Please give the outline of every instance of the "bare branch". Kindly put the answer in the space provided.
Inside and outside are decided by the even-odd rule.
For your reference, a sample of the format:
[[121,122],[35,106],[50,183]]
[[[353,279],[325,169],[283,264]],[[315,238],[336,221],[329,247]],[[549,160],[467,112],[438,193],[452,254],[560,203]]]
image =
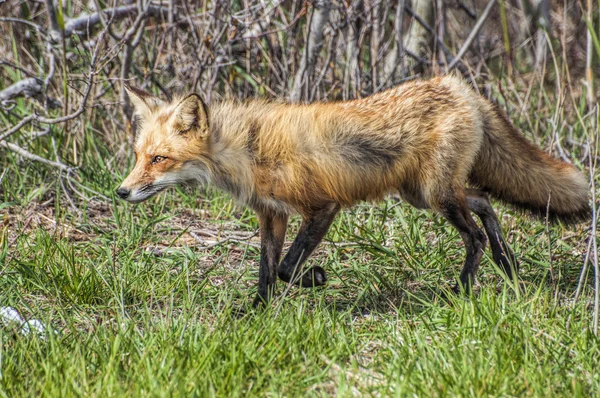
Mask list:
[[[344,99],[347,99],[351,97],[355,98],[357,89],[360,83],[360,74],[358,70],[358,59],[360,50],[358,42],[359,40],[359,28],[357,15],[357,10],[360,6],[361,0],[355,0],[350,7],[346,10],[348,22],[347,24],[346,43],[346,63],[344,71]],[[350,92],[352,89],[352,94],[350,97]]]
[[11,62],[6,60],[0,60],[0,66],[6,66],[20,71],[29,77],[35,77],[35,74],[26,69]]
[[19,18],[7,17],[0,17],[0,22],[7,22],[24,24],[33,28],[41,34],[46,36],[46,31],[40,26],[30,21]]
[[[414,54],[420,57],[424,57],[429,47],[429,44],[431,40],[427,33],[431,32],[435,38],[437,36],[431,26],[433,22],[433,10],[434,8],[432,0],[413,0],[414,11],[413,15],[417,21],[413,21],[406,35],[406,40],[405,47],[406,51]],[[411,69],[419,65],[409,58],[408,65]]]
[[481,15],[479,19],[470,33],[465,42],[454,59],[450,63],[448,66],[448,70],[453,69],[464,55],[476,37],[485,22],[489,16],[492,8],[495,4],[497,0],[490,0],[487,5],[484,11]]
[[79,107],[76,111],[71,114],[57,118],[48,118],[34,114],[28,116],[24,118],[16,125],[10,128],[1,135],[0,136],[0,141],[2,141],[19,131],[23,127],[33,121],[35,121],[46,124],[59,124],[68,121],[77,117],[85,111],[87,102],[94,83],[94,77],[96,73],[95,67],[100,45],[98,44],[92,57],[89,75],[88,76],[88,83]]
[[405,0],[399,0],[396,11],[394,25],[395,39],[393,47],[385,59],[384,68],[383,84],[386,85],[392,84],[399,65],[402,78],[404,78],[403,51],[404,53],[403,39],[402,35],[403,27]]
[[34,114],[24,118],[17,124],[9,129],[1,135],[0,136],[0,141],[2,141],[7,138],[19,131],[20,129],[34,120],[36,120],[37,115]]
[[322,1],[315,1],[313,14],[310,22],[304,51],[300,67],[295,77],[293,87],[290,94],[291,101],[299,101],[302,96],[302,90],[307,86],[323,42],[323,30],[329,18],[330,4],[328,0]]
[[[141,39],[144,31],[144,20],[149,9],[147,9],[141,12],[141,10],[133,24],[126,32],[122,40],[125,44],[125,52],[123,56],[121,71],[121,80],[125,83],[129,76],[133,54]],[[133,113],[133,109],[124,89],[121,92],[121,99],[123,106],[123,110],[128,120],[132,121]]]
[[[68,20],[65,25],[65,36],[69,36],[75,33],[85,33],[90,31],[98,24],[102,22],[102,16],[110,17],[113,22],[131,16],[135,16],[139,14],[140,10],[137,5],[129,5],[104,10],[88,15],[82,16]],[[144,17],[151,16],[169,18],[169,8],[167,8],[156,6],[149,6],[143,11]],[[175,14],[174,20],[178,20]]]
[[21,80],[8,87],[0,92],[0,105],[7,106],[10,101],[16,98],[24,96],[28,98],[34,98],[42,102],[46,101],[47,106],[50,108],[57,108],[61,106],[61,102],[55,99],[46,97],[44,91],[44,84],[40,79],[32,77]]
[[[405,6],[405,9],[410,15],[414,17],[417,22],[432,35],[444,53],[446,60],[451,62],[455,58],[442,39],[436,34],[435,30],[414,11],[408,6]],[[426,65],[428,65],[430,62],[422,57],[418,54],[412,51],[407,47],[405,47],[404,51],[406,55],[408,55],[414,59]],[[467,72],[465,68],[461,69],[459,64],[459,68],[463,74]]]
[[477,17],[476,13],[466,6],[462,1],[458,0],[457,1],[457,5],[458,5],[460,9],[464,10],[467,14],[467,15],[473,19],[476,19]]
[[4,103],[15,98],[22,96],[38,98],[43,95],[43,82],[39,79],[31,77],[17,82],[5,89],[0,92],[0,103]]
[[47,10],[48,14],[49,32],[50,40],[54,42],[58,42],[62,37],[62,33],[58,21],[58,16],[55,7],[54,0],[45,0]]
[[4,141],[0,141],[0,146],[7,148],[25,158],[38,162],[49,165],[53,167],[56,167],[64,171],[71,171],[73,168],[59,162],[52,161],[29,152],[22,148],[12,143]]
[[[586,86],[587,94],[588,108],[591,109],[595,106],[594,76],[592,67],[593,65],[593,52],[592,31],[590,27],[588,27],[587,32],[586,59],[586,71],[585,69],[587,88]],[[592,22],[592,12],[593,12],[591,0],[586,0],[587,10],[587,19]],[[595,332],[597,333],[597,319],[596,324]]]

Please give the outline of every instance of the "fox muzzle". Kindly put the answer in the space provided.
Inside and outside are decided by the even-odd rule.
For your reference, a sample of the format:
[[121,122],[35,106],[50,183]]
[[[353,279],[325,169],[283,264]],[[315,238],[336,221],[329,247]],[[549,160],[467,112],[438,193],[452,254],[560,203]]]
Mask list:
[[121,187],[119,187],[116,191],[116,193],[119,197],[120,198],[125,200],[130,196],[131,192],[131,191],[125,188]]

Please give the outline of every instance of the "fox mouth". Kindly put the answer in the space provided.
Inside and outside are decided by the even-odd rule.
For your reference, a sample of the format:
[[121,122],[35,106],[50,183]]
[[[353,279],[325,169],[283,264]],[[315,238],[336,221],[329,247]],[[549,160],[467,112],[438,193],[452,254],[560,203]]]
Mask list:
[[138,189],[134,190],[126,200],[131,203],[139,203],[144,201],[152,197],[162,191],[168,187],[168,185],[160,184],[147,184]]

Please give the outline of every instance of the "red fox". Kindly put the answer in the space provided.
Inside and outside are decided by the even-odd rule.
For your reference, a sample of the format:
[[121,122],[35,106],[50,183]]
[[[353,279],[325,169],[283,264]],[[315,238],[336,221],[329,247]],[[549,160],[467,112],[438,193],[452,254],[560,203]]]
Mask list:
[[[274,103],[258,100],[243,102],[227,101],[207,106],[196,93],[167,102],[138,89],[126,86],[140,125],[135,142],[136,165],[115,193],[129,202],[141,202],[170,186],[186,182],[210,183],[228,192],[235,198],[255,211],[259,220],[261,243],[258,291],[254,304],[266,303],[272,295],[277,276],[284,281],[310,287],[323,285],[327,280],[325,271],[319,265],[303,271],[301,266],[321,241],[340,209],[362,201],[378,200],[389,193],[398,192],[403,199],[415,207],[439,212],[458,230],[466,248],[466,259],[455,290],[471,290],[488,239],[496,262],[511,279],[518,268],[515,257],[505,240],[487,194],[539,216],[571,222],[583,220],[590,216],[588,182],[575,167],[551,157],[522,136],[498,107],[476,93],[459,77],[448,76],[407,83],[362,99],[340,102],[305,104]],[[301,227],[288,252],[280,263],[289,215],[295,212],[302,216]],[[469,212],[481,218],[484,234]]]

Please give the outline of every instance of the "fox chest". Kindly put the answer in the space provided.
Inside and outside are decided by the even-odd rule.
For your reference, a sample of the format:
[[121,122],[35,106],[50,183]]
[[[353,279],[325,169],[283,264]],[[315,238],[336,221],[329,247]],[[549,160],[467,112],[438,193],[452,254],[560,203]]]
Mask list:
[[286,180],[289,182],[289,178],[286,178],[285,173],[278,167],[258,167],[254,174],[254,194],[252,200],[251,206],[265,211],[288,214],[293,211],[293,194],[286,185]]

